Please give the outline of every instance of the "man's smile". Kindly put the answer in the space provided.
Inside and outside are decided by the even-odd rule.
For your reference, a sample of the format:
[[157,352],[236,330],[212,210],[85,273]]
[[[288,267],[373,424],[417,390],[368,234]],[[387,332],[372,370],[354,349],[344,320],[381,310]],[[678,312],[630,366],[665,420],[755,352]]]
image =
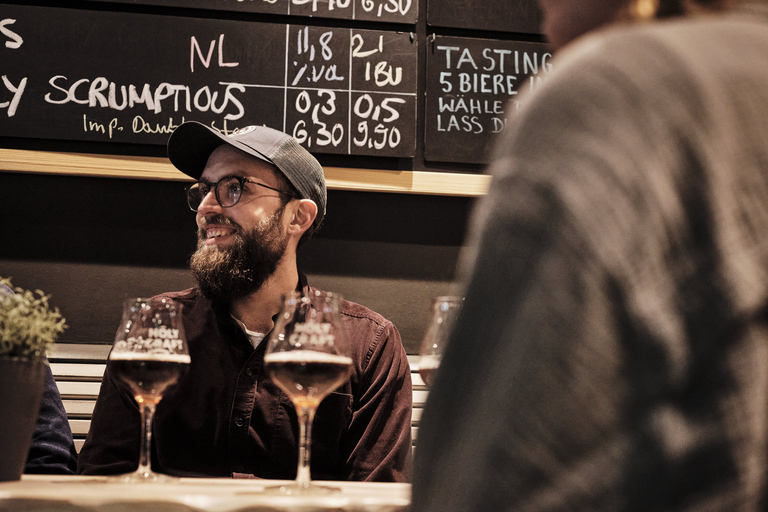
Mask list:
[[203,228],[205,241],[206,245],[217,245],[231,242],[231,238],[237,233],[236,229],[230,226],[217,224],[215,225],[207,225]]

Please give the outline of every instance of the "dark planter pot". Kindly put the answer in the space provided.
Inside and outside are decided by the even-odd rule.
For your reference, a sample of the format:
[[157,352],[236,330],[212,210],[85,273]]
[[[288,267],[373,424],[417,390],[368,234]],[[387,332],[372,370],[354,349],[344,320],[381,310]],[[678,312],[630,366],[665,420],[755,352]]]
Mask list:
[[38,416],[44,387],[45,373],[45,362],[41,360],[31,360],[19,358],[0,358],[0,481],[19,480],[23,471]]

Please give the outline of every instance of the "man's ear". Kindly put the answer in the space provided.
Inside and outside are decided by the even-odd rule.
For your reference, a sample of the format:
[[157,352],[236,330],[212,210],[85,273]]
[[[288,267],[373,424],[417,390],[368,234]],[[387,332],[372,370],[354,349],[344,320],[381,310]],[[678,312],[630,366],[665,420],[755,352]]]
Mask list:
[[288,233],[293,234],[299,237],[308,229],[311,227],[318,213],[318,208],[315,202],[309,199],[300,199],[293,211],[293,215],[290,223],[288,227]]

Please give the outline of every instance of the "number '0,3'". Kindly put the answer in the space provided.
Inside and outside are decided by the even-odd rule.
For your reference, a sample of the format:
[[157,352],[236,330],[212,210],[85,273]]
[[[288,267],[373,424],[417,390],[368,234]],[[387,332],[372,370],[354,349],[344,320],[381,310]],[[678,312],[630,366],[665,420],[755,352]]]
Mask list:
[[311,109],[311,128],[304,120],[300,120],[294,125],[293,136],[301,143],[311,148],[313,141],[309,131],[313,127],[316,134],[314,143],[319,146],[325,146],[329,145],[338,146],[344,138],[344,127],[339,123],[335,123],[329,131],[326,123],[320,120],[319,112],[331,116],[336,110],[336,94],[333,90],[317,90],[317,95],[320,101],[313,105],[309,92],[305,90],[299,93],[296,99],[295,108],[300,114],[307,114]]

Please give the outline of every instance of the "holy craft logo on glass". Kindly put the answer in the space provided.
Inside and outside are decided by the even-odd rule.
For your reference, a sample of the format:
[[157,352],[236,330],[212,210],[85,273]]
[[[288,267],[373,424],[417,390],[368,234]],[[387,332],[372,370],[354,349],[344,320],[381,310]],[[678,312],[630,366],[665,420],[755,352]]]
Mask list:
[[333,347],[335,340],[335,335],[331,333],[332,325],[328,323],[306,322],[308,323],[299,323],[295,324],[293,332],[289,335],[289,341],[293,346],[315,347],[322,346]]
[[181,339],[179,329],[170,329],[162,326],[158,328],[149,328],[147,331],[147,337],[140,336],[136,337],[129,337],[124,340],[116,341],[114,345],[113,350],[117,352],[144,352],[148,353],[157,352],[174,354],[182,352],[184,345]]

